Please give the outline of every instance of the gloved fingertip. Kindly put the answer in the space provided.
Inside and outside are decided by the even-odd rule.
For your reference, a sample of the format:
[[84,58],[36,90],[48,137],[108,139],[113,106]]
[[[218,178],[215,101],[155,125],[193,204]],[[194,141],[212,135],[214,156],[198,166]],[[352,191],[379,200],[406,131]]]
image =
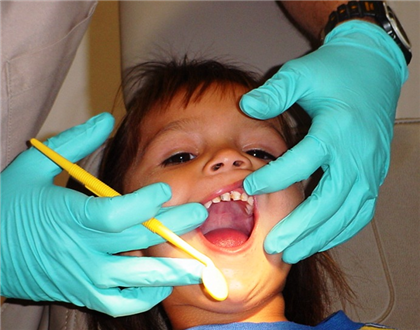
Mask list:
[[281,244],[279,244],[277,240],[272,240],[274,239],[270,238],[270,234],[269,234],[264,241],[264,250],[269,254],[275,254],[283,252],[283,251],[285,247]]
[[287,249],[283,252],[282,257],[282,259],[285,263],[290,264],[295,264],[306,258],[305,256],[299,256],[294,254],[288,253]]
[[197,203],[192,203],[194,204],[187,204],[185,205],[189,208],[185,210],[189,212],[187,214],[186,212],[186,217],[182,218],[184,219],[182,228],[179,227],[179,224],[177,224],[178,229],[177,227],[176,231],[180,233],[185,233],[195,229],[201,225],[206,219],[208,216],[208,212],[206,208],[201,204]]
[[244,95],[243,95],[239,103],[241,110],[247,115],[254,118],[261,119],[266,119],[272,117],[268,114],[268,110],[267,101],[256,91],[252,91]]
[[168,201],[172,196],[171,188],[168,184],[161,182],[157,182],[159,183],[154,183],[140,188],[133,192],[134,195],[139,196],[139,198],[144,198],[147,196],[151,198],[151,200],[158,201],[160,205]]
[[165,196],[168,200],[172,197],[172,193],[171,188],[168,184],[161,182],[157,182],[159,183],[152,184],[160,187],[163,196]]
[[168,207],[163,208],[156,217],[169,228],[173,231],[179,235],[181,235],[191,231],[198,227],[204,222],[208,215],[208,211],[202,204],[198,203],[190,203],[181,205]]
[[113,124],[115,121],[113,115],[108,112],[104,112],[90,118],[90,119],[86,121],[86,124],[89,124],[94,125],[98,123],[104,122],[108,122]]
[[[53,137],[47,140],[47,145],[51,142],[51,147],[56,145],[59,146],[68,142],[76,140],[78,136],[83,139],[84,143],[88,142],[91,143],[93,138],[99,139],[101,143],[111,132],[114,126],[115,120],[113,116],[110,113],[104,112],[89,119],[84,123],[70,128],[56,136]],[[85,141],[88,137],[89,141]],[[98,133],[100,134],[93,134]]]
[[70,128],[53,137],[50,138],[44,143],[49,147],[71,161],[76,162],[90,154],[102,145],[112,132],[114,125],[114,117],[109,113],[103,113],[91,118],[84,123]]
[[112,131],[115,123],[115,119],[114,118],[111,114],[107,112],[103,112],[103,113],[97,115],[91,118],[85,123],[84,128],[87,131],[91,129],[98,130],[103,133],[102,134],[102,135],[107,137]]
[[308,247],[308,243],[302,244],[302,242],[297,242],[297,243],[287,247],[284,249],[282,258],[284,262],[291,264],[295,264],[311,256],[317,252],[318,252],[318,250],[316,246],[312,246]]
[[193,215],[197,220],[201,221],[205,220],[208,216],[208,212],[207,210],[202,204],[198,203],[192,203],[193,207]]
[[[196,260],[190,259],[186,259],[184,260],[180,260],[180,264],[182,268],[179,269],[178,275],[178,279],[176,285],[185,285],[198,284],[202,283],[202,277],[205,266],[201,263]],[[182,276],[183,272],[185,274]]]
[[255,195],[263,193],[265,193],[267,188],[268,188],[266,184],[258,177],[257,178],[256,172],[253,173],[247,176],[243,182],[243,186],[245,191],[248,195]]
[[245,191],[248,195],[253,195],[255,194],[255,190],[252,183],[252,179],[251,179],[248,177],[247,176],[243,182],[243,187]]

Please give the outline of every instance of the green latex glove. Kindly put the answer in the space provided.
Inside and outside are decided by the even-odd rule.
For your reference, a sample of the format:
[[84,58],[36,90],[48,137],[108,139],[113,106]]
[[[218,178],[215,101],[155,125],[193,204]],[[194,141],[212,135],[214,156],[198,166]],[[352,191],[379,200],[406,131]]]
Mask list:
[[[162,242],[161,238],[144,227],[139,223],[155,216],[170,228],[180,234],[197,227],[208,215],[203,205],[189,204],[171,208],[161,208],[162,204],[171,198],[170,186],[159,183],[145,187],[131,194],[112,198],[88,197],[80,192],[53,185],[53,178],[62,170],[37,150],[32,147],[21,154],[1,173],[1,292],[3,296],[41,301],[63,301],[97,310],[115,316],[134,314],[149,309],[169,295],[174,285],[183,285],[201,282],[202,265],[195,260],[140,258],[111,255],[118,252],[144,248]],[[46,144],[74,163],[92,152],[102,144],[111,132],[114,121],[110,114],[102,114],[79,126],[74,127],[48,140]]]
[[324,175],[312,195],[269,233],[265,241],[265,248],[268,253],[283,252],[284,261],[294,263],[319,251],[326,250],[346,241],[362,229],[373,217],[379,189],[387,173],[390,160],[390,145],[392,138],[396,107],[401,88],[408,76],[407,66],[402,52],[391,38],[379,26],[361,21],[350,21],[340,25],[329,33],[323,46],[308,55],[288,62],[263,86],[245,95],[240,102],[241,109],[248,115],[261,119],[271,118],[281,113],[297,102],[313,118],[309,133],[301,142],[278,159],[247,177],[244,183],[246,192],[250,194],[268,193],[286,188],[291,184],[307,178],[320,166],[324,171]]

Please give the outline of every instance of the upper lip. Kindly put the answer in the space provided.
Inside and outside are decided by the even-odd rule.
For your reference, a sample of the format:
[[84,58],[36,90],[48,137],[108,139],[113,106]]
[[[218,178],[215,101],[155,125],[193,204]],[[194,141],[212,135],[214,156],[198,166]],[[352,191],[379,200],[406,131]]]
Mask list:
[[213,200],[213,199],[222,195],[225,193],[235,191],[241,192],[239,193],[245,192],[242,184],[243,180],[236,182],[219,189],[209,195],[204,199],[202,200],[201,204],[205,205],[208,202]]

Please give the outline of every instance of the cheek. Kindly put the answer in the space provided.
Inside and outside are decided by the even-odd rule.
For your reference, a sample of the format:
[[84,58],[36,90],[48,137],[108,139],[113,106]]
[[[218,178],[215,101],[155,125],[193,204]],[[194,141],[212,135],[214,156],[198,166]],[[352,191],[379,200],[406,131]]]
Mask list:
[[297,183],[281,191],[271,194],[276,201],[278,205],[275,209],[278,216],[279,216],[278,221],[282,219],[293,211],[304,199],[304,193],[301,184]]
[[275,254],[273,255],[267,255],[267,263],[271,266],[267,267],[272,270],[271,271],[266,283],[271,283],[275,287],[271,290],[275,291],[278,290],[278,292],[282,292],[286,283],[286,280],[290,270],[291,265],[283,262],[282,259],[282,254]]
[[[255,235],[257,240],[264,244],[266,237],[273,228],[296,208],[304,199],[304,195],[298,184],[295,184],[284,190],[259,197],[257,195],[257,200],[256,204],[257,208],[256,215],[257,222],[255,230]],[[277,256],[265,255],[270,264],[274,263],[280,259]]]

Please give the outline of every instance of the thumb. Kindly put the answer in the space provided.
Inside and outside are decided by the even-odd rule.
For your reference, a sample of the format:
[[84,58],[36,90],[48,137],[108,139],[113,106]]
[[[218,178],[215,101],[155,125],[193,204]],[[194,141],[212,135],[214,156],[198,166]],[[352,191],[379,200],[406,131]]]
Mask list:
[[102,113],[90,119],[81,125],[75,126],[49,139],[45,143],[46,145],[72,162],[76,162],[90,154],[100,146],[105,141],[112,131],[114,124],[114,119],[112,115],[108,113]]
[[263,85],[258,88],[253,90],[242,96],[239,104],[242,111],[249,116],[259,119],[265,119],[272,118],[282,113],[293,105],[304,93],[306,89],[301,82],[301,75],[295,68],[295,67],[299,60],[294,60],[287,63],[271,78]]
[[[94,151],[104,142],[111,132],[114,124],[114,119],[110,113],[104,113],[92,118],[85,123],[71,128],[47,140],[45,144],[72,162],[76,162],[83,158]],[[2,172],[2,179],[6,180],[6,177],[13,177],[14,181],[18,176],[21,182],[30,182],[47,180],[49,183],[52,178],[61,172],[61,168],[33,147],[19,154],[19,156]]]

